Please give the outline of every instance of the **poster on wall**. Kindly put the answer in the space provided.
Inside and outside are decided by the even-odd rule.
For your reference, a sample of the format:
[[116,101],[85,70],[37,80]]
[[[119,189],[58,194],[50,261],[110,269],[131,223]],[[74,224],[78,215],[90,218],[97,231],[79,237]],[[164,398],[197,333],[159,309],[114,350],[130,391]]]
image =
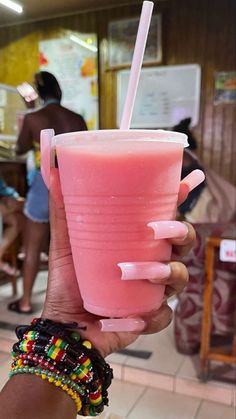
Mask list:
[[55,75],[59,82],[63,92],[62,105],[82,115],[87,123],[88,129],[98,129],[98,82],[97,55],[97,39],[95,34],[82,34],[73,32],[62,38],[48,40],[39,42],[39,62],[40,70],[48,71]]
[[[108,29],[108,63],[110,67],[131,64],[139,22],[139,18],[134,18],[130,19],[124,19],[110,22]],[[161,30],[161,15],[154,15],[151,20],[143,62],[146,63],[154,62],[159,63],[162,59]]]
[[215,73],[215,94],[214,103],[216,104],[231,103],[235,103],[236,101],[236,71],[233,71],[229,72],[219,72]]

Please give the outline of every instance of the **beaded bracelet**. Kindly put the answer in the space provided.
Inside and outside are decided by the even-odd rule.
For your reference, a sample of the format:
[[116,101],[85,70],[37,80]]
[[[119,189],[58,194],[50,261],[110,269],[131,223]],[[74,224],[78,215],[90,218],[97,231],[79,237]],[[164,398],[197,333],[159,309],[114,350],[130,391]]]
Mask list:
[[68,394],[75,402],[78,414],[85,416],[96,416],[102,412],[105,405],[108,405],[108,395],[107,390],[111,383],[113,376],[112,370],[99,353],[88,340],[82,340],[78,332],[72,331],[71,329],[79,328],[77,323],[65,324],[54,322],[48,319],[39,318],[32,321],[30,326],[18,326],[15,331],[19,341],[13,345],[12,356],[13,360],[11,368],[10,377],[17,374],[27,373],[36,375],[60,388]]
[[47,380],[51,383],[65,391],[74,401],[76,405],[77,413],[81,410],[82,406],[82,402],[80,397],[78,394],[78,389],[76,388],[73,389],[72,385],[74,385],[69,381],[71,380],[67,380],[67,377],[55,375],[50,375],[50,371],[39,368],[24,366],[25,367],[20,367],[12,369],[9,375],[10,378],[15,375],[20,374],[28,373],[29,374],[34,374],[41,377],[42,379]]

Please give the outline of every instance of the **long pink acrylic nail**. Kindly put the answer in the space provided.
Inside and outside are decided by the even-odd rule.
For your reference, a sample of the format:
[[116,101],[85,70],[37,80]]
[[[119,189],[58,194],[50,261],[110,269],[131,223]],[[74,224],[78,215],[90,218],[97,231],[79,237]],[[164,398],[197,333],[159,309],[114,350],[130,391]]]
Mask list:
[[156,221],[148,223],[148,227],[152,228],[154,232],[155,238],[156,239],[160,239],[177,238],[181,239],[186,237],[188,233],[188,229],[186,225],[184,223],[177,221]]
[[40,136],[40,140],[41,160],[41,172],[43,179],[45,183],[49,190],[50,180],[50,170],[51,162],[50,164],[51,154],[51,143],[53,136],[54,138],[55,133],[53,129],[46,129],[41,131]]
[[125,318],[123,319],[103,319],[99,321],[99,324],[101,328],[101,331],[106,332],[138,332],[144,330],[144,329],[146,325],[145,321],[140,318]]
[[205,180],[205,175],[203,171],[199,169],[195,169],[181,181],[181,184],[187,184],[189,188],[189,191],[191,191],[195,188],[201,183]]
[[118,263],[122,273],[121,280],[131,280],[154,279],[162,279],[170,277],[171,269],[168,264],[164,264],[159,262],[124,262],[122,263]]

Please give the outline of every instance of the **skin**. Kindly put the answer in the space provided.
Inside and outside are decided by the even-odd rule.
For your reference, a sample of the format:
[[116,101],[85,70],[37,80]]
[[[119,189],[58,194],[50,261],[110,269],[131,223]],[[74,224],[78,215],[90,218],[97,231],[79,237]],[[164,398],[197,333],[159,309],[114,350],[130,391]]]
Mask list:
[[[88,338],[104,357],[113,352],[123,348],[136,340],[140,334],[151,334],[159,332],[168,326],[172,318],[172,312],[165,300],[159,309],[148,314],[139,314],[145,322],[144,330],[140,333],[102,333],[99,326],[99,317],[85,311],[76,279],[67,229],[63,204],[57,171],[51,174],[50,194],[51,238],[49,261],[49,274],[46,298],[42,316],[56,321],[67,322],[75,321],[88,327],[85,331],[79,331],[83,338]],[[25,374],[13,377],[5,386],[0,395],[0,419],[25,419],[26,415],[30,419],[76,419],[76,412],[74,404],[67,394],[38,377]],[[191,248],[195,240],[195,232],[192,226],[188,224],[188,235],[182,240],[172,239],[173,249],[170,277],[163,280],[156,280],[157,285],[161,283],[166,285],[166,296],[181,292],[188,280],[188,273],[186,268],[178,259],[187,253]],[[180,194],[180,201],[186,197],[187,191],[183,188]]]

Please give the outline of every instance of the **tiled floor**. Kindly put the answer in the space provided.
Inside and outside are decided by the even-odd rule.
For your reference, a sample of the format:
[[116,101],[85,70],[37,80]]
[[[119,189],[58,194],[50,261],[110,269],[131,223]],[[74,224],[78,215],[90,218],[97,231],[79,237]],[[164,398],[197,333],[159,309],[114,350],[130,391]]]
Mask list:
[[[113,365],[115,379],[110,390],[110,407],[101,415],[101,419],[231,419],[236,419],[236,386],[216,381],[210,381],[206,384],[200,382],[197,376],[199,368],[198,356],[190,357],[184,356],[175,351],[172,326],[157,335],[145,336],[140,337],[136,342],[129,347],[129,355],[117,353],[108,357],[108,361]],[[10,363],[9,352],[15,338],[13,331],[0,329],[0,345],[1,349],[0,356],[0,388],[6,383]],[[6,305],[10,300],[11,289],[9,285],[0,287],[0,324],[11,325],[28,322],[31,317],[27,316],[20,316],[6,311]],[[46,272],[39,274],[35,288],[34,301],[39,311],[36,315],[40,314],[46,283]],[[137,357],[137,351],[146,351],[148,355],[152,355],[147,359]]]

